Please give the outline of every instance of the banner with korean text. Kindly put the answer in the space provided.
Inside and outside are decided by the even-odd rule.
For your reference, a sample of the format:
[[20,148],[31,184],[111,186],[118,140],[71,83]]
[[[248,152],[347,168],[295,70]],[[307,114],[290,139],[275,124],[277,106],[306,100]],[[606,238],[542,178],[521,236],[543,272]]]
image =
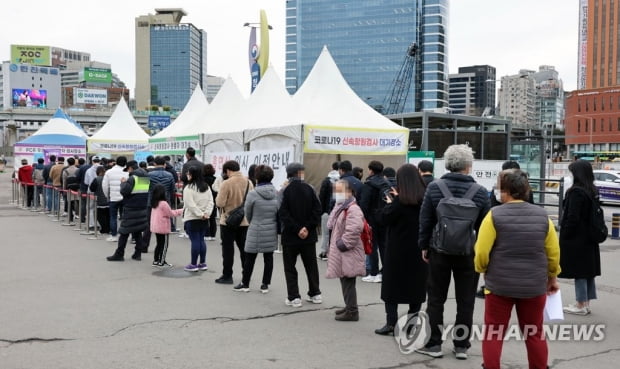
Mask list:
[[153,152],[156,155],[184,155],[187,148],[191,147],[195,149],[197,154],[200,154],[199,135],[194,136],[188,136],[176,137],[149,139],[148,150]]
[[130,141],[126,142],[120,141],[94,141],[89,139],[87,142],[88,146],[88,152],[91,153],[130,153],[132,154],[136,151],[142,151],[148,149],[148,143],[144,142],[140,142]]
[[396,130],[391,130],[356,128],[357,129],[334,127],[327,127],[307,125],[305,128],[304,137],[305,141],[304,152],[309,153],[351,154],[366,155],[405,155],[408,150],[408,137],[409,133],[408,129]]
[[214,152],[208,153],[206,163],[211,163],[216,170],[216,174],[220,175],[222,171],[222,167],[225,162],[231,160],[237,161],[240,165],[240,171],[246,176],[249,168],[252,164],[261,165],[268,165],[274,170],[274,178],[272,182],[276,188],[280,188],[287,178],[286,173],[286,166],[293,161],[294,155],[294,148],[280,148],[282,149],[260,150],[241,152]]

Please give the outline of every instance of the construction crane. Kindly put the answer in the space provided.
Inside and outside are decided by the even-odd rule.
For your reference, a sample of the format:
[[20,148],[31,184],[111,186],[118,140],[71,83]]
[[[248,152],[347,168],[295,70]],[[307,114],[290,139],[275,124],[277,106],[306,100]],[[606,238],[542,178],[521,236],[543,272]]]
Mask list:
[[399,71],[392,83],[389,92],[384,100],[382,113],[386,115],[393,114],[398,114],[403,112],[406,101],[410,91],[411,84],[413,77],[414,68],[416,63],[416,56],[418,49],[417,43],[412,43],[408,48]]

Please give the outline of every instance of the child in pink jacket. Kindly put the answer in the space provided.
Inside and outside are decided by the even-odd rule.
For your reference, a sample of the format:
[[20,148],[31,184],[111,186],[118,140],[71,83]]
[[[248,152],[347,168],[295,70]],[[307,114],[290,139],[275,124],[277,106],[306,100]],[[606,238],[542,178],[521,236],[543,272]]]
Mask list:
[[165,259],[169,240],[169,235],[171,231],[170,218],[182,215],[183,209],[172,210],[166,198],[166,188],[162,185],[158,184],[154,186],[151,198],[150,232],[156,236],[156,247],[154,253],[153,267],[171,267],[172,265],[167,263]]

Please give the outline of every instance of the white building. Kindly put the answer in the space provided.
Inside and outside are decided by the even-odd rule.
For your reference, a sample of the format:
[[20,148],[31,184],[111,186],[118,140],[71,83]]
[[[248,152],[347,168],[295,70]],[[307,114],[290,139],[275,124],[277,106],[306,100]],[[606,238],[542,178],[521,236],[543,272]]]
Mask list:
[[209,103],[211,103],[213,99],[217,94],[224,83],[225,82],[225,78],[216,76],[208,75],[207,76],[207,83],[206,96]]
[[55,109],[59,107],[61,99],[61,78],[59,69],[55,67],[37,66],[26,64],[17,64],[6,61],[0,65],[0,110],[12,108],[40,108]]

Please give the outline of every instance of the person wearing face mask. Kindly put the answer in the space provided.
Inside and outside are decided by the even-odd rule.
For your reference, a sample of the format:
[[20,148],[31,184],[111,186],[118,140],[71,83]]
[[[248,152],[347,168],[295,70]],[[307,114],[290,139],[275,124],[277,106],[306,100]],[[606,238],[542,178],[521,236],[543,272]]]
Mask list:
[[[490,197],[491,208],[502,204],[501,193],[497,186],[498,185],[494,185]],[[509,160],[502,163],[502,171],[512,169],[520,170],[520,166],[518,162]],[[476,292],[476,297],[481,299],[485,299],[485,286],[482,284]],[[528,203],[534,204],[533,192],[530,190],[527,200]],[[476,285],[478,285],[480,275],[476,272]]]
[[345,307],[336,311],[335,321],[359,321],[359,316],[355,284],[357,276],[363,276],[365,272],[365,257],[364,248],[360,236],[364,226],[364,215],[357,203],[349,186],[349,182],[345,180],[338,180],[334,186],[334,199],[336,204],[329,217],[327,226],[331,231],[330,245],[328,252],[327,269],[326,278],[340,278]]
[[519,326],[526,327],[524,335],[527,351],[527,356],[530,368],[547,368],[548,349],[543,328],[543,312],[548,295],[556,293],[559,288],[557,277],[561,270],[560,263],[560,246],[553,222],[549,218],[546,210],[525,201],[531,191],[526,173],[517,169],[509,169],[501,172],[498,177],[498,184],[502,205],[495,207],[488,212],[481,224],[475,248],[475,269],[480,273],[485,273],[486,293],[484,317],[484,329],[482,345],[483,369],[499,369],[504,336],[509,324],[512,309],[516,307]]

